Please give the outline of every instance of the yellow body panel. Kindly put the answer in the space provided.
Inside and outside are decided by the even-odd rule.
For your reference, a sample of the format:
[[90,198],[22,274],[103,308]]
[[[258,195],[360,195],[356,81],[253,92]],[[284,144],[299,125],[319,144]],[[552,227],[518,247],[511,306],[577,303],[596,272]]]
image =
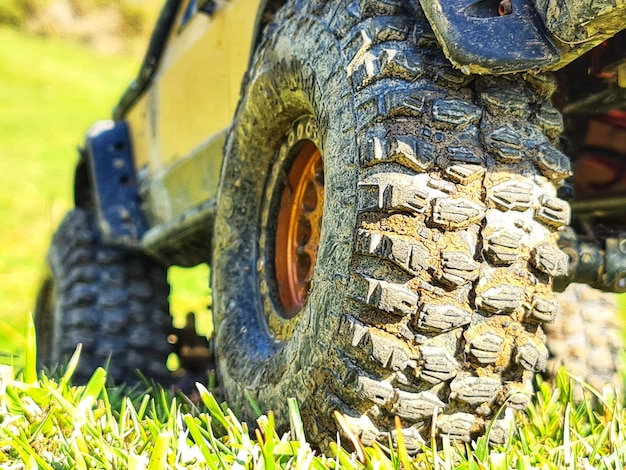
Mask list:
[[134,150],[137,169],[148,167],[151,174],[159,173],[200,146],[211,137],[223,131],[230,125],[240,93],[241,80],[247,68],[256,14],[260,0],[232,0],[221,5],[212,16],[197,12],[182,28],[174,27],[153,83],[148,91],[134,105],[126,117],[130,127]]

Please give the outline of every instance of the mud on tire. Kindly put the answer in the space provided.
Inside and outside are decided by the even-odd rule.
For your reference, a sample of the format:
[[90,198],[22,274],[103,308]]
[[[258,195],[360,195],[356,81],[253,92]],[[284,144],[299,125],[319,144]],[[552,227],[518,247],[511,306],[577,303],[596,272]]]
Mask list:
[[39,365],[51,367],[64,363],[74,352],[79,342],[83,345],[78,367],[73,377],[74,383],[86,383],[96,367],[108,365],[109,376],[117,383],[136,383],[139,379],[136,371],[140,370],[145,376],[166,384],[169,379],[166,362],[170,349],[166,338],[171,324],[168,303],[169,290],[166,268],[144,254],[102,244],[92,212],[76,208],[66,215],[53,237],[47,257],[50,273],[39,294],[35,314]]
[[[416,2],[387,1],[327,2],[313,0],[287,3],[269,26],[253,60],[227,146],[218,202],[213,270],[214,309],[220,377],[230,403],[243,408],[244,416],[255,418],[246,404],[250,396],[264,409],[273,409],[282,423],[287,422],[286,397],[297,397],[312,439],[334,438],[333,410],[341,411],[366,444],[395,437],[393,416],[401,416],[404,438],[414,450],[428,437],[435,412],[437,432],[465,441],[482,432],[503,404],[520,409],[527,403],[534,373],[545,368],[548,358],[542,324],[552,320],[558,308],[551,290],[552,277],[565,273],[567,258],[556,246],[556,231],[569,221],[569,205],[556,197],[556,185],[570,173],[568,158],[553,146],[562,128],[561,115],[547,102],[555,86],[550,77],[535,75],[500,78],[463,76],[445,60]],[[324,168],[324,208],[317,262],[306,302],[295,319],[283,320],[273,294],[271,242],[274,215],[270,201],[278,174],[289,171],[289,160],[281,157],[281,149],[298,119],[308,115],[316,124]],[[502,441],[509,430],[507,422],[499,419],[490,432],[493,441]]]

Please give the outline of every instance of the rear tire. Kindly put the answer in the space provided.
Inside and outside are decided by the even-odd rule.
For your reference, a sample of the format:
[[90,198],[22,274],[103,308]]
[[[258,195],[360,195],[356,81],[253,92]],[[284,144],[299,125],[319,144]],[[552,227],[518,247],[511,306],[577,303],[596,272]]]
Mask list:
[[[600,391],[606,384],[620,388],[623,384],[621,354],[623,350],[623,341],[621,335],[621,324],[616,294],[606,293],[582,284],[571,284],[564,292],[555,294],[560,306],[559,311],[554,322],[546,326],[547,344],[550,355],[545,375],[552,379],[560,367],[565,365],[565,370],[581,381],[586,383]],[[577,400],[582,398],[582,387],[576,386],[575,391]]]
[[171,323],[168,305],[169,288],[166,268],[144,254],[106,245],[101,241],[92,212],[87,210],[75,209],[66,215],[53,237],[47,257],[50,275],[42,285],[35,310],[35,321],[39,364],[50,368],[66,361],[74,352],[78,344],[83,344],[78,367],[73,377],[74,383],[86,383],[96,367],[108,365],[109,377],[116,383],[134,384],[140,379],[135,371],[139,370],[147,377],[166,384],[169,380],[166,362],[170,349],[167,338]]
[[[552,320],[557,308],[552,291],[552,276],[565,273],[566,257],[556,246],[557,230],[569,221],[569,205],[556,197],[556,185],[569,174],[569,160],[553,146],[562,126],[559,113],[547,103],[555,84],[545,76],[468,77],[453,69],[442,54],[419,7],[392,0],[377,2],[290,1],[276,16],[257,50],[228,140],[218,199],[213,264],[213,288],[219,375],[227,397],[249,419],[256,418],[247,403],[251,397],[265,410],[273,409],[280,423],[287,424],[286,398],[297,397],[312,440],[334,439],[333,409],[341,411],[365,444],[395,440],[394,416],[401,416],[405,441],[415,451],[429,438],[433,415],[437,414],[437,432],[465,441],[482,433],[503,404],[523,409],[532,391],[532,377],[548,363],[543,324]],[[277,299],[274,255],[275,199],[291,166],[288,149],[299,140],[316,140],[323,158],[324,206],[317,261],[304,306],[294,318],[286,318]],[[491,430],[492,441],[503,441],[509,432],[508,422],[499,419]],[[302,118],[315,122],[315,138],[298,136],[297,123]]]

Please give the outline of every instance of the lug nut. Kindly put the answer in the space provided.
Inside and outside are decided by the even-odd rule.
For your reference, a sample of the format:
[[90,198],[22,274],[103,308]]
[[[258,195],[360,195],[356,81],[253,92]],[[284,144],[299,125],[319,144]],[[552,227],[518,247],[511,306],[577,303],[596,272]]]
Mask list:
[[498,5],[498,12],[499,16],[505,16],[511,14],[513,9],[512,1],[510,0],[501,0]]

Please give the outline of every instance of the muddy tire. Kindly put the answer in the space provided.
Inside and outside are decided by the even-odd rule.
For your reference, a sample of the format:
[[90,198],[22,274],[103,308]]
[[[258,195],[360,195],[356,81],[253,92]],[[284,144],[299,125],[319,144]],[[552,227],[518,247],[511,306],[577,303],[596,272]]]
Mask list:
[[[334,409],[340,411],[366,444],[377,440],[385,446],[395,434],[393,416],[401,417],[405,439],[414,450],[429,436],[433,414],[437,416],[436,431],[464,441],[481,434],[503,404],[520,409],[527,403],[534,373],[545,368],[548,358],[542,324],[552,320],[558,308],[551,290],[553,276],[565,273],[566,257],[556,246],[556,231],[569,221],[569,205],[556,197],[556,186],[569,172],[569,160],[552,145],[561,130],[561,115],[547,103],[555,84],[546,76],[493,78],[464,76],[446,62],[418,6],[398,1],[325,2],[313,0],[288,3],[268,26],[248,73],[243,94],[225,149],[226,155],[218,198],[213,266],[214,311],[220,380],[230,403],[250,419],[256,417],[246,403],[253,398],[263,410],[273,409],[281,423],[287,423],[286,397],[297,397],[312,440],[335,439]],[[285,315],[276,279],[276,225],[280,212],[279,200],[300,142],[313,142],[322,154],[324,190],[320,237],[313,274],[301,309],[295,316]],[[489,436],[501,442],[509,432],[507,422],[498,419]]]
[[116,383],[134,384],[140,379],[135,371],[139,370],[147,377],[167,384],[169,376],[165,363],[170,350],[167,337],[171,322],[168,305],[167,269],[144,254],[104,245],[100,239],[92,212],[76,208],[67,214],[53,237],[47,258],[50,275],[39,292],[35,314],[39,365],[49,367],[64,363],[74,352],[78,344],[82,343],[80,362],[73,379],[74,383],[84,383],[91,375],[96,367],[108,365],[109,376]]
[[[553,379],[560,366],[564,365],[566,370],[576,378],[601,391],[606,384],[620,388],[623,380],[622,375],[621,353],[623,349],[623,343],[621,335],[621,326],[616,295],[603,292],[582,284],[572,284],[564,292],[556,294],[560,307],[554,323],[546,325],[547,344],[550,355],[545,375]],[[575,387],[577,398],[582,398],[582,387]]]

